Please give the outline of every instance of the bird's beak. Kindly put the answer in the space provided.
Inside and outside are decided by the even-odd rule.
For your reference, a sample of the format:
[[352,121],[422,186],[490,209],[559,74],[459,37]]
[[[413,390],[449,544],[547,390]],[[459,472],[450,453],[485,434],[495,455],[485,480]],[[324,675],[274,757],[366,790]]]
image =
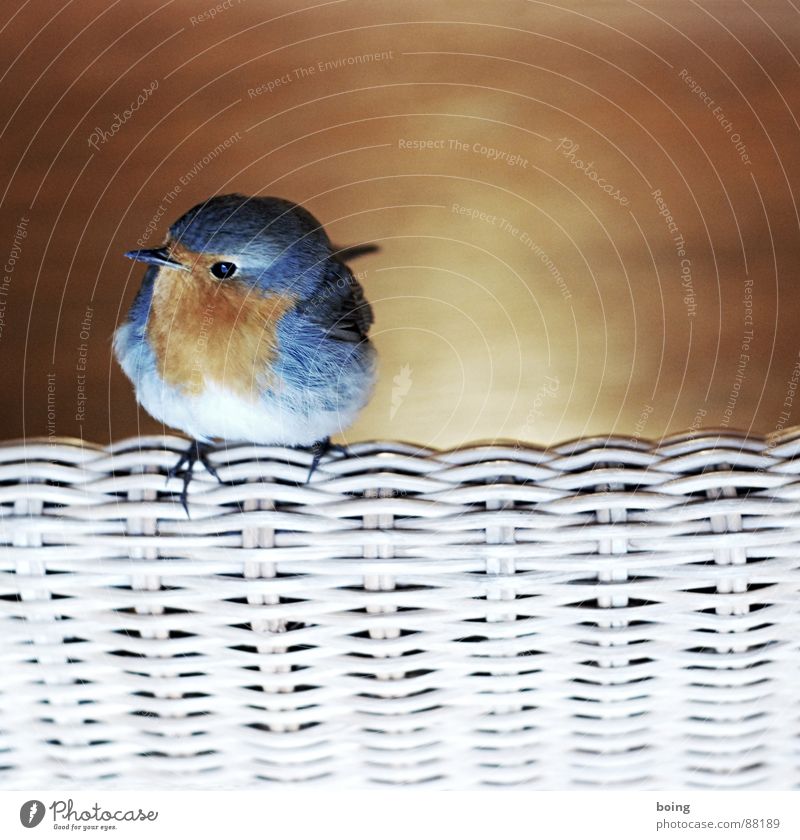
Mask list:
[[124,256],[132,260],[153,265],[161,265],[184,270],[189,270],[188,267],[179,262],[172,259],[166,247],[150,249],[133,250],[125,252]]

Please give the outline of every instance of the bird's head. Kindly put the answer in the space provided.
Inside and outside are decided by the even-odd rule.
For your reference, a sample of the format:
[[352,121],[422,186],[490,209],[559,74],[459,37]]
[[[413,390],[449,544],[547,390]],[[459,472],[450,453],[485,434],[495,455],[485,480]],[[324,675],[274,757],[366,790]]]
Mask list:
[[272,197],[249,197],[237,194],[213,197],[189,210],[171,226],[165,244],[159,248],[128,251],[125,257],[173,272],[182,272],[182,279],[216,283],[236,282],[250,290],[291,295],[301,301],[312,295],[327,271],[333,247],[320,223],[304,208],[288,200]]

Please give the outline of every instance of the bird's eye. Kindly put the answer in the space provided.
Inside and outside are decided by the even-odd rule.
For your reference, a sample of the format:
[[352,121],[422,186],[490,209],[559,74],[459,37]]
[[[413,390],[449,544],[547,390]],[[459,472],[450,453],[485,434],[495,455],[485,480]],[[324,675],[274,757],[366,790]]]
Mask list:
[[235,275],[238,269],[235,263],[223,261],[212,264],[210,271],[214,277],[221,280],[227,279]]

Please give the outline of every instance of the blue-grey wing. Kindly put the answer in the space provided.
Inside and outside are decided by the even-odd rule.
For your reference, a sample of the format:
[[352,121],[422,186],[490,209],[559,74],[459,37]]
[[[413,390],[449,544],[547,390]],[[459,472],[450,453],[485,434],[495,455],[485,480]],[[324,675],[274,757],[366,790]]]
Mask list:
[[373,321],[372,309],[365,297],[362,287],[345,264],[330,258],[328,271],[312,298],[300,305],[300,310],[304,317],[323,328],[328,338],[343,342],[358,343],[366,339],[370,327]]

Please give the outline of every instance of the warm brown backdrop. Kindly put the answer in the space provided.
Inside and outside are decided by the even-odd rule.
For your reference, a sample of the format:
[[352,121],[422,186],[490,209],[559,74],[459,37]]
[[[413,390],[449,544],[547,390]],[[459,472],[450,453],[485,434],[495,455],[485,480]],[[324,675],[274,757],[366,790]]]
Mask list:
[[[800,14],[789,0],[733,2],[527,2],[337,0],[302,5],[274,0],[231,0],[212,17],[193,20],[216,5],[212,0],[35,2],[2,13],[2,257],[16,259],[1,288],[3,381],[0,436],[71,435],[102,441],[160,428],[136,407],[130,388],[110,355],[110,335],[134,295],[142,270],[120,257],[141,238],[161,204],[167,209],[148,243],[157,244],[170,220],[209,194],[230,191],[283,195],[308,205],[339,243],[378,241],[384,250],[355,264],[375,309],[382,375],[375,397],[348,438],[397,438],[443,446],[479,438],[520,438],[545,444],[580,435],[622,432],[650,437],[700,424],[766,432],[800,421],[800,402],[791,405],[800,340],[796,271],[800,225],[797,206],[800,78]],[[680,259],[652,191],[660,190],[685,241],[693,300],[682,285]],[[87,143],[94,128],[109,131],[116,117],[153,81],[158,85],[139,110],[95,150]],[[574,154],[630,202],[622,206],[556,148],[564,136],[580,147]],[[400,147],[403,140],[444,140],[444,148],[415,151]],[[492,223],[454,212],[453,204],[497,217]],[[481,154],[481,147],[520,157],[516,165]],[[708,94],[710,107],[688,88],[683,70]],[[377,53],[391,54],[352,65],[346,58]],[[253,90],[282,77],[290,79],[270,92]],[[226,151],[211,151],[233,136]],[[27,235],[14,235],[22,219]]]

